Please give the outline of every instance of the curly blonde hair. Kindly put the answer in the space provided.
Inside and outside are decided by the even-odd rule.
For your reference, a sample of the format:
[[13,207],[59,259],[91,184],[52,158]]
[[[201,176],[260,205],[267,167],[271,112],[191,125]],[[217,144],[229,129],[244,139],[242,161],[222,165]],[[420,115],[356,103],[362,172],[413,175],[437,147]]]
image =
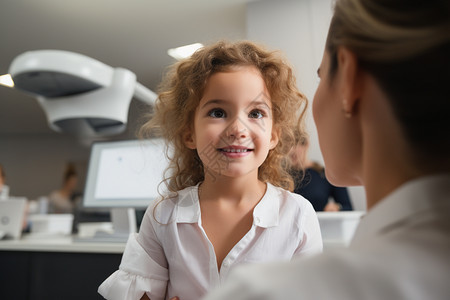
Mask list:
[[[270,151],[266,160],[259,168],[258,175],[260,180],[289,190],[293,190],[293,180],[287,171],[288,165],[288,154],[295,142],[294,134],[295,130],[304,130],[304,116],[307,105],[307,98],[296,88],[296,81],[291,68],[277,52],[271,52],[251,42],[245,41],[233,43],[221,41],[197,51],[189,58],[172,65],[161,84],[157,101],[151,118],[140,130],[141,137],[162,136],[166,141],[166,150],[170,163],[165,179],[168,190],[175,193],[187,187],[195,185],[204,180],[204,168],[196,150],[189,149],[185,144],[184,135],[187,128],[192,129],[196,110],[202,97],[207,81],[212,74],[219,72],[225,72],[237,67],[246,66],[254,67],[260,72],[269,92],[272,103],[273,127],[279,134],[279,141],[276,147]],[[167,151],[170,146],[172,151]]]

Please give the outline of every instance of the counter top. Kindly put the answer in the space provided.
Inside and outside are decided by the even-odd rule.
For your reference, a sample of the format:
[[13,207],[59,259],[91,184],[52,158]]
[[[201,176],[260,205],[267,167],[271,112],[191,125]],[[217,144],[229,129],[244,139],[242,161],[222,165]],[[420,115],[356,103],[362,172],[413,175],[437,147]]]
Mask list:
[[15,240],[0,240],[0,251],[24,251],[47,252],[66,252],[89,253],[105,253],[122,254],[125,248],[125,242],[100,242],[91,240],[81,241],[74,236],[38,236],[31,234],[29,235],[22,235],[22,238]]

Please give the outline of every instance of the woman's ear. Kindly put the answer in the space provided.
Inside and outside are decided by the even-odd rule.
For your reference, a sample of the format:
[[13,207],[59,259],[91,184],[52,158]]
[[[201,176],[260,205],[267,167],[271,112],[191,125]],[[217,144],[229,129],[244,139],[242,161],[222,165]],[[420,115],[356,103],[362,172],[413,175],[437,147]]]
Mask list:
[[344,47],[339,47],[337,51],[337,56],[341,81],[342,107],[346,115],[351,116],[356,110],[357,104],[360,98],[361,94],[362,80],[361,75],[361,71],[359,67],[358,59],[354,53],[348,49]]
[[183,137],[184,142],[185,144],[188,148],[193,150],[197,148],[196,145],[195,141],[195,137],[192,129],[187,129],[184,134]]

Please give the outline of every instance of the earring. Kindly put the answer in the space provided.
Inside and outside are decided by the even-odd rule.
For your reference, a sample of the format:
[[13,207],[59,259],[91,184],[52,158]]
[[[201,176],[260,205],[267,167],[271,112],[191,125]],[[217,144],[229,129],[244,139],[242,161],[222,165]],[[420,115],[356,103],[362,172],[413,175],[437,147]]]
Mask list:
[[347,111],[346,109],[347,105],[347,100],[345,97],[342,102],[343,102],[343,106],[342,110],[344,114],[344,116],[348,119],[350,119],[352,117],[352,113],[351,111]]

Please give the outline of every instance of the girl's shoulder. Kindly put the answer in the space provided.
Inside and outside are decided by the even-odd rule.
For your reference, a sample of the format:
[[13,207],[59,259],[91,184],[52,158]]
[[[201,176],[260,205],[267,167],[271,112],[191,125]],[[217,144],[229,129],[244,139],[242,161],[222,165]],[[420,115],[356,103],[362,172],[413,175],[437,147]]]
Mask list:
[[175,215],[177,210],[180,206],[183,207],[187,207],[196,206],[198,203],[198,186],[191,186],[177,192],[170,192],[165,194],[159,198],[153,201],[149,206],[147,210],[147,214],[152,214],[155,220],[158,220],[158,222],[167,223],[171,221]]
[[307,199],[300,195],[289,191],[280,187],[273,186],[268,184],[268,191],[271,195],[270,200],[277,203],[277,207],[272,207],[272,209],[277,210],[276,214],[281,224],[289,225],[297,224],[297,228],[303,228],[303,223],[313,219],[317,219],[317,215],[311,203]]
[[[268,182],[268,193],[270,193],[274,196],[278,198],[280,202],[280,206],[287,206],[295,209],[312,210],[310,209],[314,210],[310,202],[305,198],[299,194],[290,191],[280,187],[275,186],[269,183]],[[271,191],[269,191],[270,188]]]

